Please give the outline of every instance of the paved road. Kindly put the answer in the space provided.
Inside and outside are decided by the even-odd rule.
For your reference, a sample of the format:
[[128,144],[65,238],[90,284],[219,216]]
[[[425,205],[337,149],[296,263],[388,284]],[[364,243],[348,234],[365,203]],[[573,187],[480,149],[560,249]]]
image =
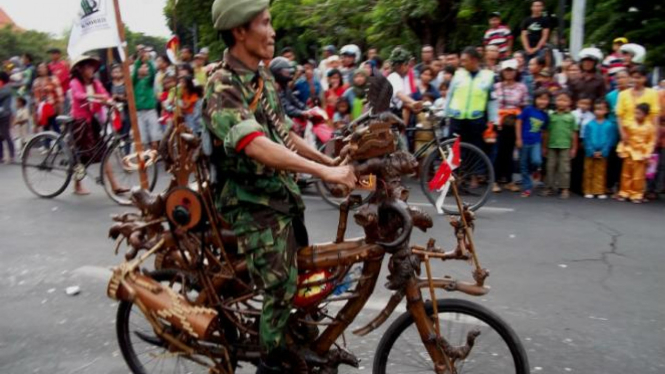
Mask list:
[[[533,373],[665,373],[665,273],[662,268],[665,258],[665,203],[638,206],[610,201],[589,201],[575,198],[568,201],[541,198],[521,199],[516,195],[502,194],[493,197],[486,210],[480,212],[477,224],[477,244],[482,264],[491,270],[492,293],[476,301],[495,311],[513,326],[525,344]],[[80,198],[68,192],[53,201],[34,198],[24,187],[18,167],[0,165],[0,369],[3,374],[62,373],[120,374],[129,372],[119,354],[114,331],[116,304],[104,296],[109,268],[121,260],[112,254],[112,242],[106,238],[110,214],[124,211],[111,203],[100,188],[92,188],[94,195]],[[313,196],[307,198],[307,223],[312,241],[326,241],[332,238],[337,218],[334,211]],[[343,368],[342,373],[370,373],[374,350],[382,334],[382,329],[365,338],[350,338],[350,347],[362,359],[361,370]],[[446,247],[452,245],[451,231],[444,217],[435,217],[435,229],[426,235],[418,233],[413,239],[424,244],[431,235]],[[354,325],[361,325],[381,309],[390,294],[380,285],[369,306]],[[469,278],[469,268],[464,264],[435,264],[433,270],[437,275],[450,274],[456,277]],[[81,294],[74,297],[65,295],[65,287],[81,286]],[[412,201],[426,202],[418,191],[414,191]],[[349,235],[360,235],[360,230],[352,225]]]

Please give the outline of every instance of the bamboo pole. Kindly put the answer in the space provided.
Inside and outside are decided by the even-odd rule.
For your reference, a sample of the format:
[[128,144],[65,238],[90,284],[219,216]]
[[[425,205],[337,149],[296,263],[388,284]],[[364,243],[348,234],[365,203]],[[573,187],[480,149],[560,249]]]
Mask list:
[[130,73],[128,48],[125,41],[125,30],[120,11],[119,4],[119,0],[113,0],[114,2],[116,20],[121,46],[124,50],[125,58],[122,62],[122,68],[124,77],[127,96],[129,115],[137,155],[141,188],[147,190],[149,189],[149,185],[145,167],[145,161],[143,157],[143,146],[138,125],[137,111],[133,84]]

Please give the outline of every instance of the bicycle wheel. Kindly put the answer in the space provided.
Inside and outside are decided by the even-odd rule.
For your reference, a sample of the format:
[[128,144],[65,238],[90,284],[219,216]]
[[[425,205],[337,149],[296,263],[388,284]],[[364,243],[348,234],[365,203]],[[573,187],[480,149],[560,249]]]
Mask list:
[[[208,367],[193,361],[157,336],[152,326],[146,319],[141,310],[132,302],[122,301],[119,305],[116,321],[116,330],[118,341],[123,357],[133,374],[177,373],[206,374],[210,372]],[[171,288],[178,293],[182,292],[182,273],[176,270],[159,270],[151,273],[151,277],[156,281]],[[166,321],[161,320],[164,324],[165,329],[174,336],[179,336],[179,332]],[[190,284],[185,291],[189,299],[194,299],[198,293]],[[209,363],[210,359],[201,355],[194,358]],[[195,342],[188,341],[188,343],[199,344]],[[211,348],[208,344],[206,347]]]
[[[460,148],[461,165],[453,173],[458,190],[463,203],[469,206],[471,211],[476,211],[484,205],[489,197],[495,178],[494,168],[490,160],[482,150],[473,145],[462,142]],[[421,171],[421,187],[430,202],[434,205],[439,197],[439,191],[429,191],[429,182],[435,175],[443,159],[441,152],[434,151],[426,158]],[[459,211],[450,189],[444,203],[443,209],[446,214],[458,215]],[[456,139],[450,139],[442,144],[442,150],[446,157],[451,150]]]
[[[128,164],[122,142],[114,142],[106,152],[102,160],[100,172],[102,183],[105,191],[111,199],[120,205],[127,206],[131,205],[130,193],[126,192],[121,193],[118,191],[114,191],[109,180],[109,171],[116,180],[118,186],[129,188],[140,185],[140,177],[138,169]],[[146,172],[149,183],[149,190],[152,191],[155,187],[158,175],[158,168],[156,162],[150,161],[146,163]]]
[[42,133],[33,137],[24,148],[22,159],[22,170],[23,178],[29,190],[36,195],[43,198],[52,198],[61,194],[67,187],[71,180],[74,170],[74,158],[70,149],[55,133]]
[[[347,198],[339,198],[335,197],[331,192],[331,185],[321,180],[316,182],[316,188],[318,193],[323,199],[327,203],[331,206],[335,208],[339,208],[340,204]],[[334,159],[337,155],[335,151],[334,140],[332,140],[320,147],[320,152]],[[373,193],[370,191],[365,191],[357,190],[352,193],[362,196],[362,203],[361,205],[366,203],[371,197]]]
[[[467,373],[528,374],[530,370],[525,350],[516,334],[509,325],[494,313],[482,306],[465,300],[451,299],[438,300],[438,311],[442,337],[455,347],[466,346],[468,333],[475,330],[480,332],[466,360],[456,362],[455,366],[459,374]],[[384,335],[378,346],[373,367],[373,374],[404,373],[434,373],[433,363],[423,344],[411,314],[407,311],[391,325]],[[433,311],[431,303],[427,303],[426,309],[429,316]]]

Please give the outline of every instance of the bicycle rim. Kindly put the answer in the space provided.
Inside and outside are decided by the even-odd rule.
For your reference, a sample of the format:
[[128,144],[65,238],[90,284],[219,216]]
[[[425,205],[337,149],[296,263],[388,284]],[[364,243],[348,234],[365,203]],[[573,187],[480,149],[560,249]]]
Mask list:
[[[462,203],[469,206],[470,210],[475,211],[484,206],[491,192],[495,179],[494,169],[489,158],[482,150],[468,143],[461,143],[460,149],[461,153],[460,157],[461,165],[453,173]],[[429,191],[429,181],[433,178],[441,164],[443,159],[451,150],[455,139],[451,139],[442,144],[443,155],[439,152],[432,152],[426,160],[421,171],[421,186],[430,203],[435,205],[439,196],[439,191]],[[452,188],[450,188],[444,200],[443,211],[448,214],[459,215],[459,210],[453,195]]]
[[[128,188],[140,186],[140,177],[139,172],[136,168],[130,167],[126,161],[126,156],[120,142],[116,142],[111,146],[104,156],[100,171],[104,189],[108,196],[114,201],[120,205],[126,206],[131,205],[131,195],[129,192],[119,193],[113,190],[106,169],[110,170],[114,177],[118,186]],[[150,192],[154,189],[156,183],[158,170],[156,163],[150,162],[146,164],[146,172],[148,179]]]
[[[517,335],[505,322],[492,312],[481,306],[465,300],[446,299],[438,301],[439,321],[441,328],[441,335],[454,347],[465,347],[470,332],[475,331],[480,332],[466,359],[458,361],[454,364],[458,374],[472,373],[529,374],[528,360],[524,349]],[[434,365],[424,346],[412,316],[407,312],[394,322],[385,334],[377,350],[374,365],[374,374],[434,373]],[[428,316],[432,314],[432,308],[430,303],[427,307]]]
[[61,194],[67,187],[71,180],[74,166],[74,160],[70,151],[64,143],[58,139],[56,134],[45,133],[37,135],[30,140],[23,150],[22,161],[22,172],[24,181],[29,190],[36,195],[43,198],[52,198]]

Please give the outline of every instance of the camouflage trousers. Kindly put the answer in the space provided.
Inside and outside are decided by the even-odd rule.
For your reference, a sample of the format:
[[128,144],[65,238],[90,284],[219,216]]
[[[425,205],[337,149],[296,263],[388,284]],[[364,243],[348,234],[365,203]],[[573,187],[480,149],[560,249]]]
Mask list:
[[294,233],[292,218],[271,212],[271,218],[266,220],[258,218],[256,214],[251,215],[252,221],[245,220],[242,213],[239,221],[234,222],[234,229],[238,237],[238,245],[239,251],[245,254],[250,275],[258,288],[264,291],[264,298],[259,328],[260,344],[263,352],[267,354],[284,345],[285,330],[292,306],[292,302],[297,290],[297,266],[296,257],[298,246]]

